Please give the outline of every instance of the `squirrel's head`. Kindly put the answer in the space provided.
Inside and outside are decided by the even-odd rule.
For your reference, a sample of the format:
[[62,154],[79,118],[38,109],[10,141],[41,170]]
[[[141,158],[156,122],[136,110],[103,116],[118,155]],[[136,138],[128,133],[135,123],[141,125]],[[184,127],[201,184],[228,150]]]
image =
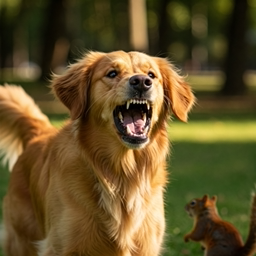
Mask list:
[[217,195],[210,198],[209,197],[208,195],[205,195],[201,198],[197,198],[192,200],[185,206],[185,210],[186,210],[190,217],[199,217],[199,215],[206,214],[212,210],[212,209],[216,210]]

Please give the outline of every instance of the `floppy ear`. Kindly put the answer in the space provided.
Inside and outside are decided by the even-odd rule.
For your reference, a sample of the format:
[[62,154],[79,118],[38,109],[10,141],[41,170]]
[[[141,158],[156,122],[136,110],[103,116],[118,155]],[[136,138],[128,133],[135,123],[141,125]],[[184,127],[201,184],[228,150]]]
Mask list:
[[171,63],[165,59],[161,58],[157,58],[157,60],[163,80],[164,92],[168,100],[167,105],[171,108],[173,112],[181,121],[186,122],[187,120],[187,115],[189,111],[193,105],[194,101],[194,96],[191,90],[189,85],[184,81],[184,78],[177,73]]
[[76,64],[71,64],[65,74],[59,76],[55,75],[53,78],[51,87],[54,93],[60,100],[70,111],[71,118],[74,120],[80,117],[85,110],[88,104],[88,90],[90,85],[92,73],[95,66],[99,59],[104,56],[104,53],[96,52],[89,52],[80,60]]

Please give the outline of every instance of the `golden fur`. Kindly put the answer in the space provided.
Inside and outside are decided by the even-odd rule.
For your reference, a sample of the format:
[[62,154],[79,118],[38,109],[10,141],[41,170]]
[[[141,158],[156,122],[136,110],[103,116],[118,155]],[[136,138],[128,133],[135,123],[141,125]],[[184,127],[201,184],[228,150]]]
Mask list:
[[[166,128],[168,117],[171,111],[182,121],[187,121],[187,114],[193,103],[193,95],[189,87],[167,60],[136,52],[127,53],[119,51],[110,53],[90,52],[75,64],[71,65],[64,75],[53,77],[52,89],[61,102],[70,110],[71,119],[60,131],[53,128],[46,116],[42,114],[33,101],[20,87],[7,85],[0,87],[0,146],[12,168],[9,188],[4,200],[4,237],[3,246],[5,254],[9,256],[149,256],[160,255],[165,227],[163,193],[167,181],[166,162],[169,146]],[[141,100],[141,106],[133,102],[129,110],[125,110],[124,104],[132,99]],[[131,135],[121,129],[128,129],[129,124],[133,130]],[[147,119],[142,120],[138,113],[138,108]],[[115,124],[115,117],[119,124]]]

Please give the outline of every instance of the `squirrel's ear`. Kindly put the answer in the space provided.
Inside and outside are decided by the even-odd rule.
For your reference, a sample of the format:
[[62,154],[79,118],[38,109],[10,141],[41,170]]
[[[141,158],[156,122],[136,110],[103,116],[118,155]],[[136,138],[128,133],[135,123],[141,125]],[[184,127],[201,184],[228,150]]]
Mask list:
[[217,202],[217,196],[215,195],[210,199],[214,202]]
[[206,202],[208,199],[208,195],[204,195],[202,199],[203,202]]
[[54,93],[66,107],[70,110],[71,118],[74,120],[80,117],[85,111],[88,107],[88,93],[91,81],[91,75],[92,77],[94,67],[98,61],[105,54],[98,52],[89,52],[80,60],[77,63],[70,65],[65,74],[53,77],[51,88]]

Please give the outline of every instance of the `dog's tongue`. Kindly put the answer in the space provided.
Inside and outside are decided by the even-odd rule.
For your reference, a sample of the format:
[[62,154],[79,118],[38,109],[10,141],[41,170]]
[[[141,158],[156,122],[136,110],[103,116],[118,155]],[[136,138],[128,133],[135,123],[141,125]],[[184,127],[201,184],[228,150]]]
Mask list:
[[127,112],[125,112],[123,118],[123,123],[126,127],[128,126],[131,132],[135,134],[143,133],[143,129],[145,125],[145,123],[142,119],[141,114],[134,112],[131,113]]

